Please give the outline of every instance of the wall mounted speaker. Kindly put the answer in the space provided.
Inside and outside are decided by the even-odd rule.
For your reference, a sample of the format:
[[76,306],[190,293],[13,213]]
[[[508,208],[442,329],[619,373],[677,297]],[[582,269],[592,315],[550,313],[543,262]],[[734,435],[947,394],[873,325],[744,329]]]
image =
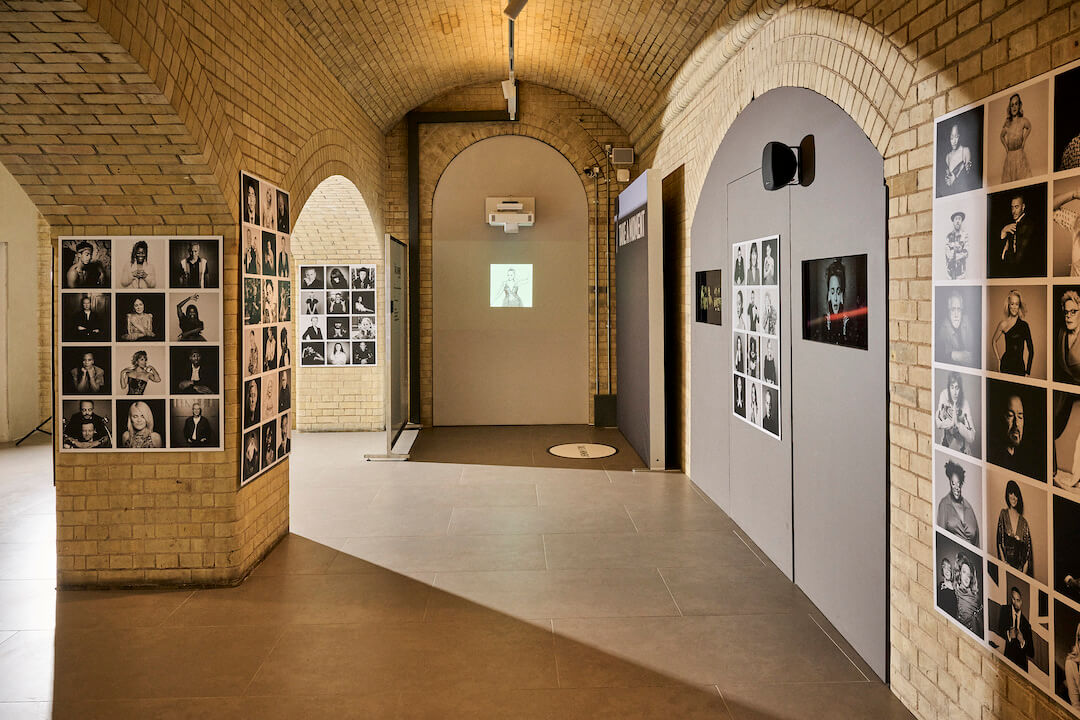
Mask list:
[[762,177],[764,188],[770,191],[777,190],[786,186],[795,178],[798,167],[798,160],[793,149],[782,142],[768,142],[764,147],[762,155]]

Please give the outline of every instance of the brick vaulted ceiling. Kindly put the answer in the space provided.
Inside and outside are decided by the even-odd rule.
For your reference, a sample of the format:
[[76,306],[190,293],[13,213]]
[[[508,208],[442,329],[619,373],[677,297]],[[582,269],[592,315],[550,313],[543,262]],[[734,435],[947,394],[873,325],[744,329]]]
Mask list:
[[[337,78],[368,112],[372,121],[386,131],[409,110],[456,87],[506,78],[508,69],[507,21],[502,12],[506,0],[284,0],[288,18]],[[585,99],[608,114],[625,129],[633,128],[654,107],[682,64],[725,9],[727,2],[702,0],[531,0],[516,22],[515,67],[518,79],[552,87]]]

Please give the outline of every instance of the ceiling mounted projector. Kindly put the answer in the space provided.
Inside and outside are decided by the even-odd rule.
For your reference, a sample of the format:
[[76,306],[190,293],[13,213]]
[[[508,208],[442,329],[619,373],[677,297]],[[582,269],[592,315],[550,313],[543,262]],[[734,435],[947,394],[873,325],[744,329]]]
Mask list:
[[518,16],[524,8],[528,1],[529,0],[511,0],[503,11],[506,16],[512,20],[516,20]]
[[534,223],[535,209],[535,201],[533,197],[521,197],[504,196],[486,198],[486,214],[488,224],[493,227],[502,227],[506,233],[517,234],[520,227],[531,227]]

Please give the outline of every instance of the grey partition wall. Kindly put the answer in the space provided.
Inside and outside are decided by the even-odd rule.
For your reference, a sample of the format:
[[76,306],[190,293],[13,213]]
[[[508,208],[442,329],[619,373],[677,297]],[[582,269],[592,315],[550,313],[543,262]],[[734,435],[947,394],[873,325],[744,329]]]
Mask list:
[[[732,302],[731,244],[774,233],[780,235],[779,281],[781,300],[782,441],[772,439],[732,417],[732,327],[693,323],[691,338],[691,477],[788,574],[882,678],[888,677],[888,603],[887,306],[886,203],[882,158],[857,125],[837,105],[809,90],[783,87],[760,96],[743,111],[726,134],[706,177],[691,231],[691,271],[723,269],[725,308]],[[826,260],[856,254],[867,254],[867,351],[803,339],[803,260]],[[809,187],[791,186],[772,192],[764,191],[760,174],[762,149],[767,142],[778,141],[795,146],[807,135],[815,136],[817,177]]]

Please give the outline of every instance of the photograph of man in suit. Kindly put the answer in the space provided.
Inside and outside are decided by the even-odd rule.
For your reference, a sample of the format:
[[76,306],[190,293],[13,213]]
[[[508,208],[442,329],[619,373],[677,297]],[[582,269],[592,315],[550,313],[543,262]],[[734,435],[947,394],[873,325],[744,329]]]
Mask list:
[[1030,622],[1023,612],[1023,602],[1020,590],[1015,586],[1010,589],[1010,601],[1008,605],[1002,608],[999,614],[998,633],[1006,642],[1002,653],[1022,670],[1026,671],[1028,667],[1028,659],[1034,657],[1034,649]]
[[302,336],[302,340],[319,340],[323,339],[323,334],[318,324],[318,318],[315,316],[310,316],[310,325],[304,332]]
[[206,418],[202,416],[202,405],[198,402],[192,403],[191,416],[185,420],[183,432],[183,438],[185,445],[192,447],[196,447],[207,446],[211,444],[211,434],[210,423]]
[[1001,247],[1000,258],[1006,265],[1015,269],[1017,275],[1027,274],[1028,258],[1034,235],[1034,228],[1026,216],[1026,205],[1024,199],[1021,195],[1015,195],[1010,200],[1010,210],[1013,222],[1005,224],[1000,233],[1000,238],[1003,242]]
[[106,319],[99,312],[92,310],[92,300],[90,295],[83,295],[80,300],[80,307],[70,322],[73,329],[69,339],[74,341],[107,339]]

